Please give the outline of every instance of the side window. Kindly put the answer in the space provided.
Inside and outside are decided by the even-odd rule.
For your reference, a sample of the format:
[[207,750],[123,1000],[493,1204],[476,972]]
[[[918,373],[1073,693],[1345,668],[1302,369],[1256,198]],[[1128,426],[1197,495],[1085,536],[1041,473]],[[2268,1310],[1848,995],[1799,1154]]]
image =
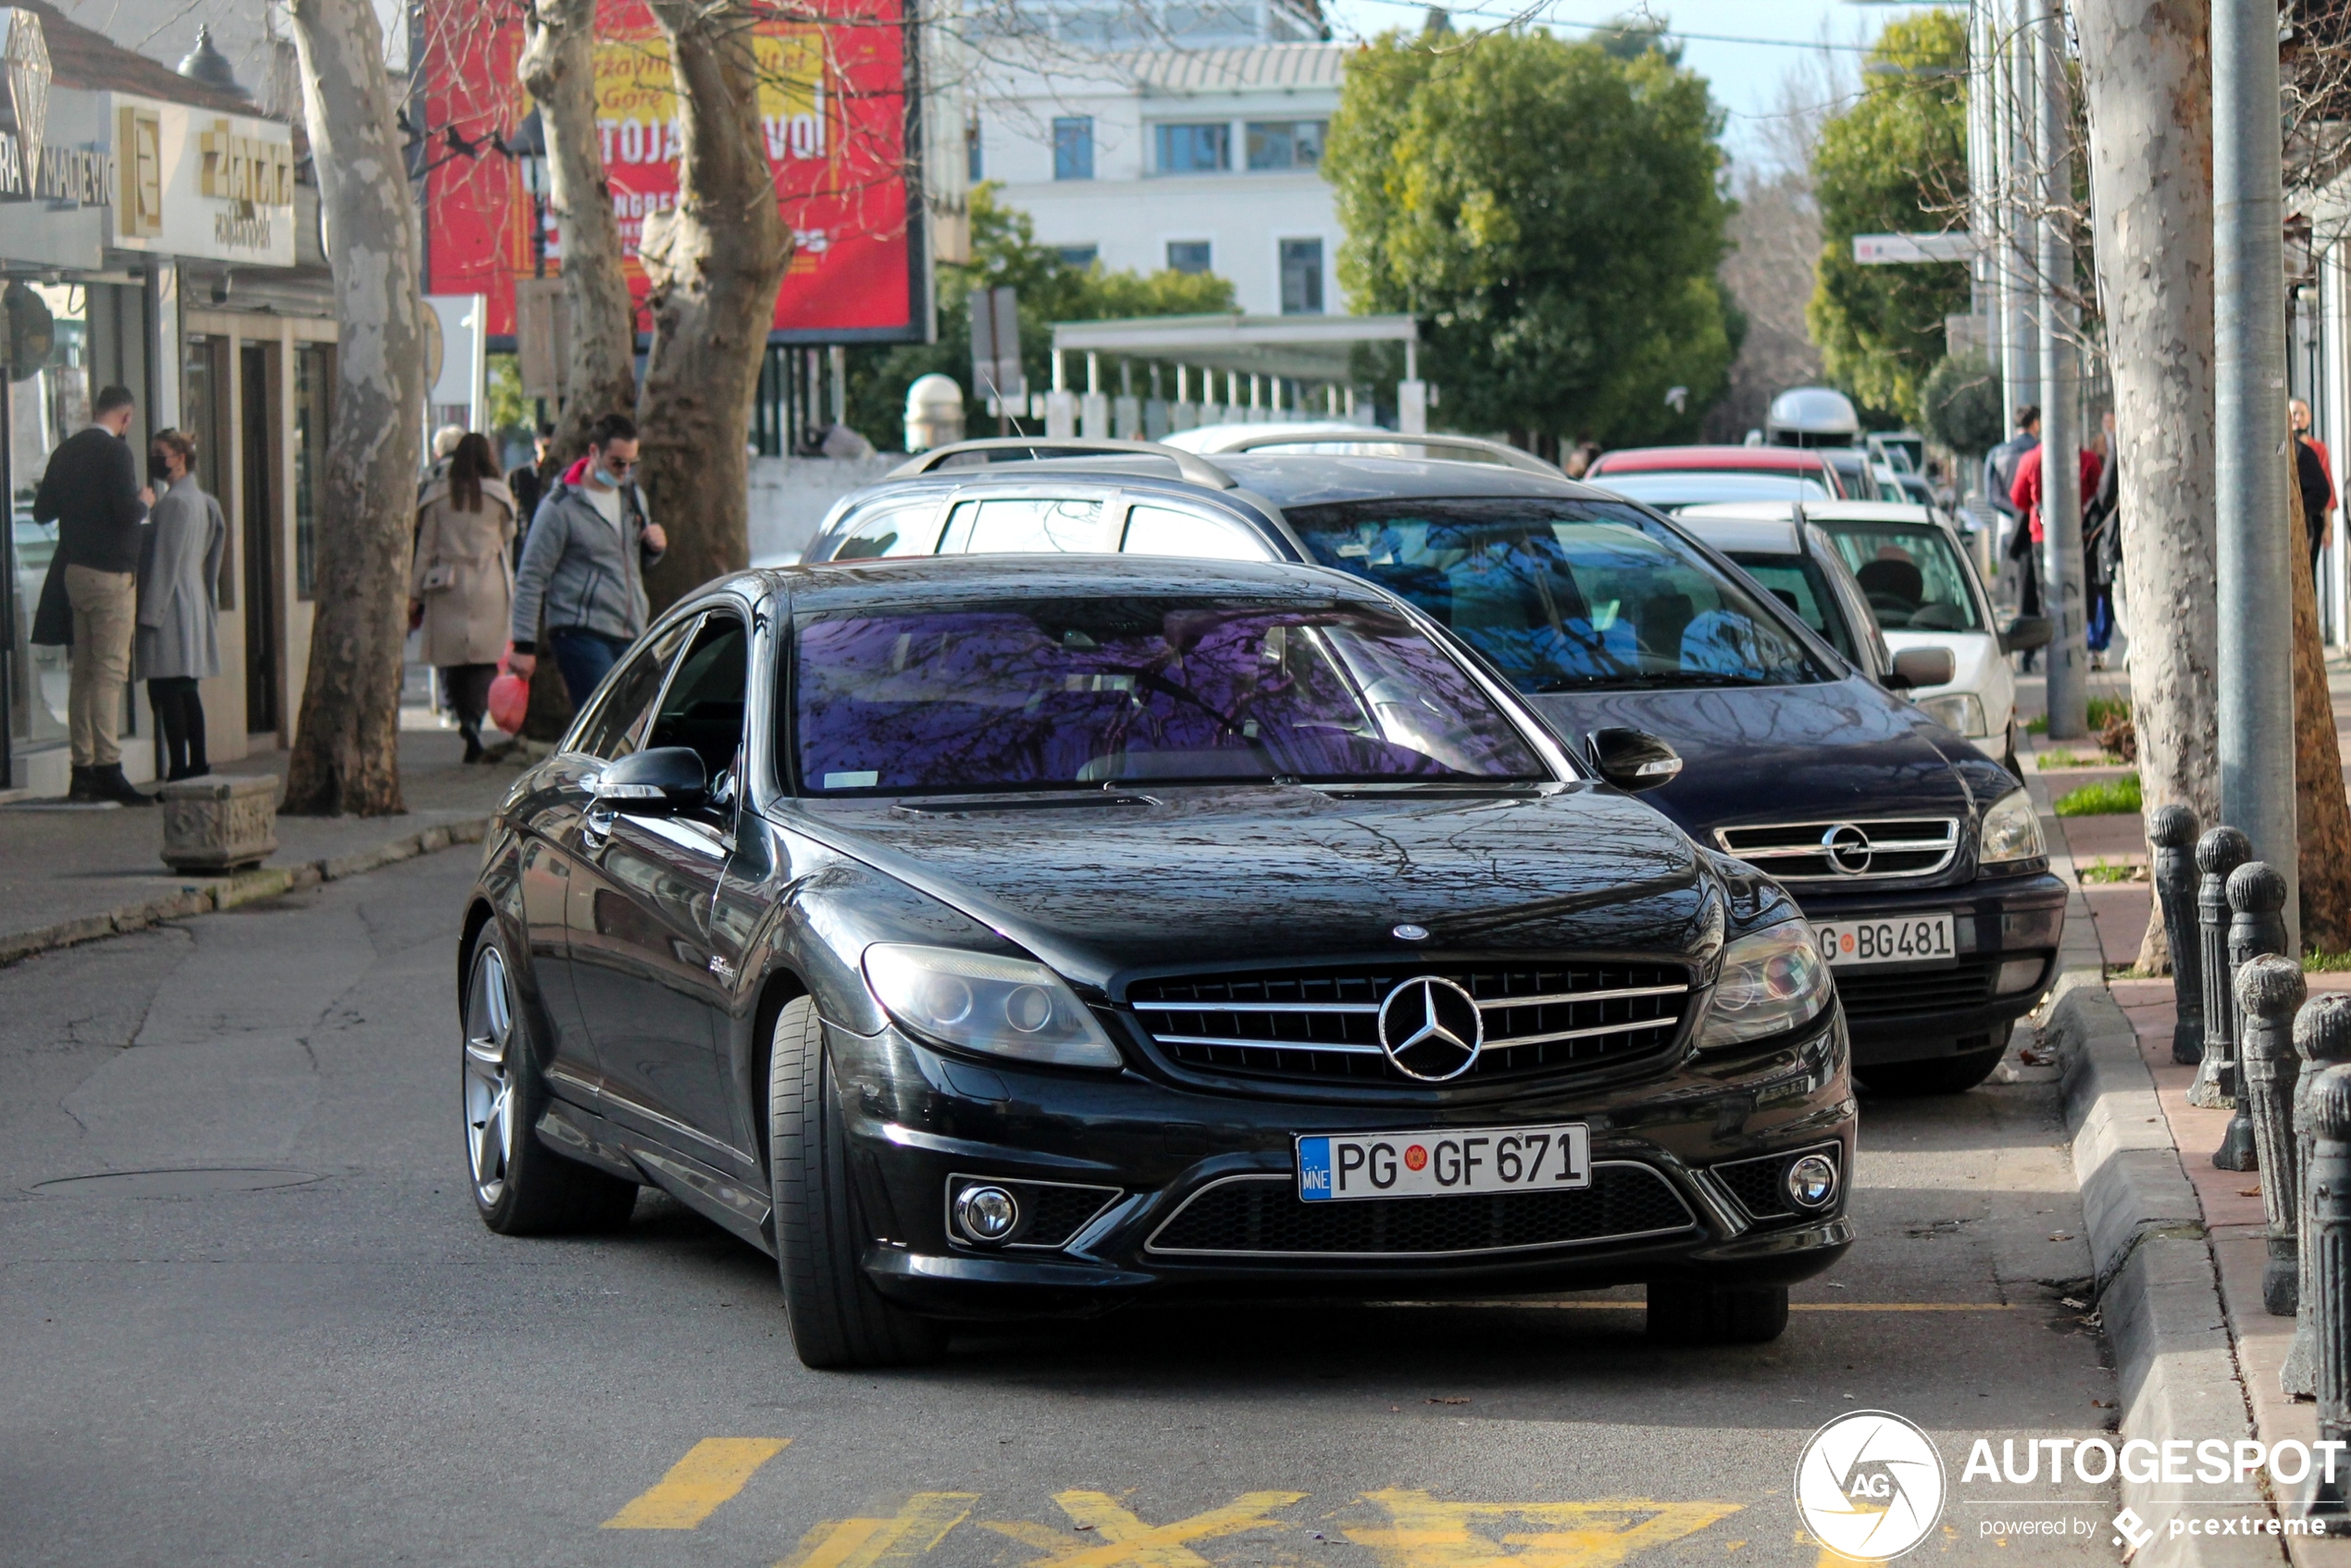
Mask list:
[[938,504],[934,496],[921,499],[877,503],[864,508],[851,520],[846,533],[828,559],[840,561],[930,554],[935,549],[939,537]]
[[1129,512],[1122,550],[1128,554],[1228,560],[1267,560],[1271,554],[1261,540],[1243,526],[1233,520],[1167,507],[1138,504]]
[[962,501],[952,510],[938,547],[939,554],[1016,553],[1085,553],[1103,551],[1103,504],[1100,499],[1007,497]]
[[578,731],[572,749],[611,761],[640,749],[651,711],[661,691],[663,677],[690,622],[680,622],[641,648],[605,688],[603,700]]
[[715,615],[707,619],[677,670],[652,727],[647,748],[681,746],[695,750],[713,781],[733,769],[745,725],[749,642],[743,623],[730,615]]

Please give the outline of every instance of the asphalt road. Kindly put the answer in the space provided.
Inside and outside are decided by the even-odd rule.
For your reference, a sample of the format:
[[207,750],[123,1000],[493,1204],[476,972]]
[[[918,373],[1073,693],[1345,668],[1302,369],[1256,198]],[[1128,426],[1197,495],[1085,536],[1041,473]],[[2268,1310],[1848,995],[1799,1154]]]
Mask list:
[[[787,1564],[802,1568],[1187,1568],[1264,1563],[1359,1568],[1562,1568],[1816,1561],[1788,1493],[1806,1437],[1842,1411],[1884,1408],[1931,1432],[1952,1497],[1921,1558],[2111,1561],[2112,1486],[1963,1483],[1971,1439],[2097,1437],[2118,1396],[2100,1338],[2051,1284],[2088,1272],[2048,1070],[1954,1100],[1866,1103],[1856,1207],[1863,1239],[1832,1276],[1804,1287],[1787,1336],[1763,1349],[1669,1351],[1644,1343],[1636,1301],[1136,1311],[1090,1325],[965,1336],[941,1366],[889,1375],[810,1374],[792,1356],[769,1262],[652,1192],[626,1234],[594,1240],[502,1240],[482,1229],[466,1199],[459,1127],[453,924],[475,862],[460,849],[271,904],[44,956],[0,972],[0,1560],[11,1565],[209,1563]],[[2077,1536],[1984,1539],[1985,1522],[2071,1518]]]

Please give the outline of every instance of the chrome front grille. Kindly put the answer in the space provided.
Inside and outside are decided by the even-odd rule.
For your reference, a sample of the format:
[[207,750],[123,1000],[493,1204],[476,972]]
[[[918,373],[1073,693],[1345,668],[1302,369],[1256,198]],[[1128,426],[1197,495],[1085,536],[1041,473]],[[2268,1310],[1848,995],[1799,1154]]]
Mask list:
[[1300,968],[1243,974],[1150,979],[1130,986],[1126,1003],[1162,1052],[1180,1065],[1240,1076],[1404,1086],[1421,1083],[1391,1064],[1378,1039],[1380,1004],[1399,985],[1428,976],[1447,979],[1467,990],[1478,1006],[1486,1041],[1474,1061],[1454,1084],[1582,1068],[1660,1051],[1675,1039],[1690,1001],[1692,975],[1676,964],[1576,960],[1485,964],[1403,960],[1382,967]]
[[1719,828],[1714,834],[1721,848],[1782,881],[1841,882],[1929,876],[1946,869],[1955,858],[1959,842],[1959,823],[1955,817],[1846,820]]

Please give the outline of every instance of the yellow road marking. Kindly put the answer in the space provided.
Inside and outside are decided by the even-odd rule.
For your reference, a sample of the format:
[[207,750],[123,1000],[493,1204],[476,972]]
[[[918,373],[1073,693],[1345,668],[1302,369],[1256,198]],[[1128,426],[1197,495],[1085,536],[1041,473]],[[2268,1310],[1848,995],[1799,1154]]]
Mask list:
[[892,1519],[861,1517],[822,1523],[804,1535],[796,1556],[777,1564],[776,1568],[900,1568],[936,1547],[948,1532],[967,1516],[977,1494],[915,1493]]
[[657,1484],[637,1497],[601,1527],[608,1529],[692,1530],[720,1506],[736,1496],[753,1475],[790,1442],[789,1438],[706,1438],[697,1443]]
[[1103,1493],[1074,1489],[1056,1494],[1055,1500],[1076,1526],[1091,1528],[1075,1543],[1069,1536],[1026,1522],[987,1522],[987,1527],[1049,1552],[1026,1568],[1209,1568],[1207,1561],[1188,1549],[1187,1543],[1263,1527],[1287,1527],[1285,1522],[1265,1517],[1270,1511],[1300,1501],[1306,1494],[1280,1491],[1245,1493],[1229,1505],[1163,1525],[1151,1526]]
[[[1686,1537],[1740,1510],[1743,1505],[1727,1501],[1669,1502],[1632,1498],[1555,1503],[1469,1503],[1437,1500],[1417,1490],[1393,1489],[1363,1494],[1390,1516],[1386,1528],[1345,1531],[1349,1538],[1377,1552],[1383,1568],[1611,1568],[1647,1549]],[[1490,1524],[1513,1519],[1554,1528],[1491,1536],[1470,1527],[1474,1522]]]
[[[1365,1303],[1372,1307],[1434,1309],[1450,1308],[1631,1311],[1645,1311],[1644,1301],[1631,1300],[1506,1300],[1415,1301],[1383,1301]],[[1790,1312],[1977,1313],[2018,1310],[2013,1303],[1921,1302],[1790,1302]]]

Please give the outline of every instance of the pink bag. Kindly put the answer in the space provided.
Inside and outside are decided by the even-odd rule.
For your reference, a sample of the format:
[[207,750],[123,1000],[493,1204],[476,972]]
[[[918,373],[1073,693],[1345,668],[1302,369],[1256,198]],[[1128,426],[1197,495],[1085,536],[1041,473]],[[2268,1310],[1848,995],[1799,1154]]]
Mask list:
[[509,737],[521,732],[529,703],[529,683],[508,668],[508,658],[514,650],[510,644],[499,662],[499,673],[491,683],[487,703],[489,716],[495,726]]

